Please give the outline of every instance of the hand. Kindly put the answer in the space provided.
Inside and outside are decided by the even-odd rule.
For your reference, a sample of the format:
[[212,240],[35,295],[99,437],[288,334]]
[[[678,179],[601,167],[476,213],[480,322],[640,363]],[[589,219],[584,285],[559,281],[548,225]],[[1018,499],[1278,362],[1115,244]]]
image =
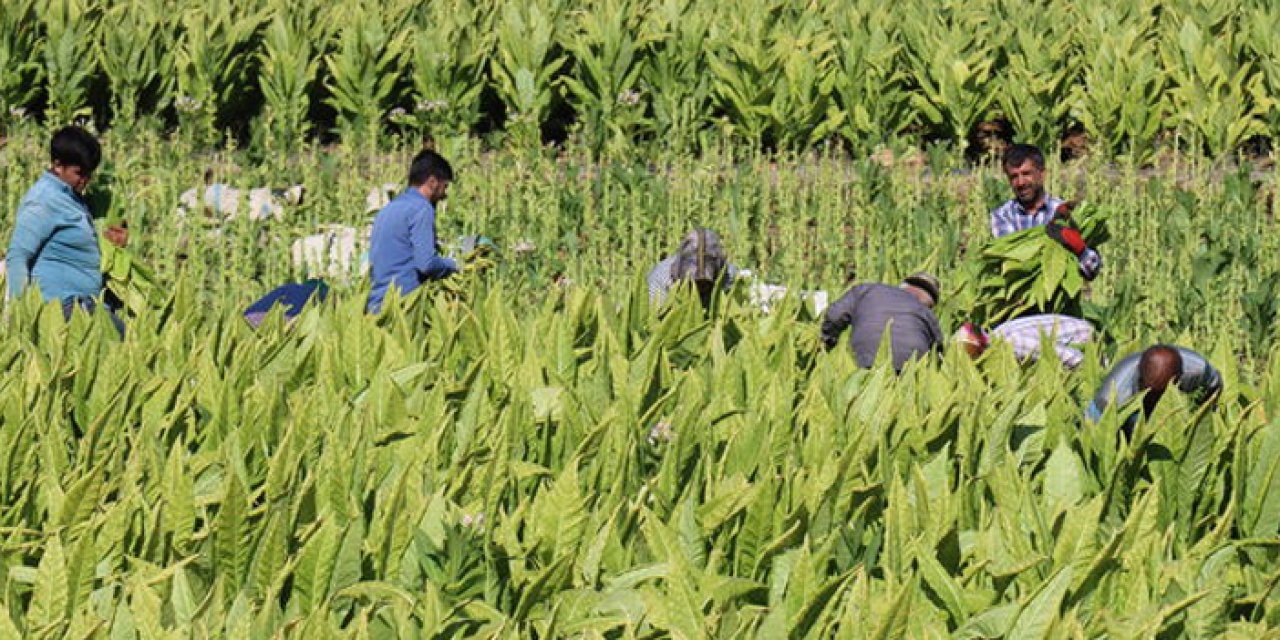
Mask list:
[[1095,249],[1087,248],[1078,258],[1080,271],[1086,280],[1091,281],[1096,277],[1102,266],[1102,261],[1099,253]]
[[128,228],[127,221],[122,221],[120,224],[108,226],[105,230],[103,234],[106,240],[116,247],[123,248],[127,246],[128,242]]

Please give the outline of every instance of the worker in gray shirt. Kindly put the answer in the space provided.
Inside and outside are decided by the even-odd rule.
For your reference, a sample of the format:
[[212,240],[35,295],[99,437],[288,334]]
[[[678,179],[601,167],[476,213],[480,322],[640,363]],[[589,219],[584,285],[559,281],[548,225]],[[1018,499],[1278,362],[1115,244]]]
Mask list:
[[653,267],[647,275],[647,285],[651,301],[656,305],[663,304],[674,288],[684,282],[692,283],[705,307],[709,303],[718,282],[723,291],[730,289],[738,269],[730,263],[721,239],[715,231],[705,228],[696,228],[686,235],[676,253],[666,258]]
[[[1097,422],[1111,403],[1123,404],[1145,392],[1142,401],[1142,413],[1149,417],[1170,384],[1175,384],[1181,392],[1196,395],[1196,401],[1202,404],[1214,399],[1223,386],[1220,374],[1203,356],[1189,349],[1171,345],[1156,345],[1140,353],[1133,353],[1120,360],[1108,374],[1084,414],[1090,422]],[[1136,411],[1125,419],[1123,427],[1127,434],[1138,420]]]
[[873,365],[884,331],[890,330],[893,367],[899,372],[904,363],[916,356],[940,350],[943,343],[943,334],[932,308],[938,303],[940,287],[938,280],[929,273],[918,273],[909,277],[898,287],[875,283],[868,283],[855,286],[827,309],[821,329],[821,338],[827,349],[834,347],[845,328],[851,328],[850,344],[859,367],[869,368]]

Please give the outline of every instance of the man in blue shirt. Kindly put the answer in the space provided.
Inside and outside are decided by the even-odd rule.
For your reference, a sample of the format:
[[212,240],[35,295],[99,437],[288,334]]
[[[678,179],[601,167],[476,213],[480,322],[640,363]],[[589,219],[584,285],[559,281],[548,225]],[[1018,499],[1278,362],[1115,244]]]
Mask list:
[[[33,281],[46,301],[60,301],[68,318],[75,307],[92,310],[102,292],[101,255],[97,235],[88,205],[82,196],[101,160],[101,146],[94,136],[80,127],[63,127],[53,134],[50,144],[51,166],[24,195],[18,209],[13,233],[6,256],[9,297],[19,297]],[[113,228],[108,235],[109,241],[122,246],[127,241],[122,228]],[[113,316],[113,322],[122,330],[119,321]]]
[[426,281],[442,279],[458,271],[457,262],[439,254],[435,224],[436,205],[446,198],[449,185],[453,178],[452,168],[442,156],[430,149],[421,151],[412,161],[408,178],[409,188],[393,200],[376,215],[372,230],[369,254],[372,284],[366,307],[368,313],[379,313],[388,290],[394,286],[401,296],[407,295]]

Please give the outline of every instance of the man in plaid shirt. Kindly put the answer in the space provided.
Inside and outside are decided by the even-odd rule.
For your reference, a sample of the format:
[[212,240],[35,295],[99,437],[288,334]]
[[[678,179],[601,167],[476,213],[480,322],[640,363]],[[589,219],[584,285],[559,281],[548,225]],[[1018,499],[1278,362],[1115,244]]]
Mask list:
[[1088,279],[1093,280],[1101,266],[1101,258],[1097,251],[1088,247],[1068,219],[1070,205],[1060,199],[1046,193],[1044,186],[1045,159],[1042,152],[1033,145],[1018,144],[1010,146],[1002,158],[1002,165],[1015,197],[991,212],[991,227],[993,236],[997,238],[1028,229],[1043,226],[1047,227],[1047,232],[1077,256],[1081,273]]
[[1034,361],[1039,358],[1044,338],[1048,337],[1055,354],[1064,366],[1075,370],[1083,360],[1085,355],[1077,347],[1092,341],[1094,332],[1092,324],[1087,321],[1069,316],[1056,314],[1039,314],[1019,318],[1005,322],[986,332],[972,323],[965,323],[955,335],[956,342],[973,357],[981,355],[990,345],[993,340],[999,340],[1009,343],[1019,361]]

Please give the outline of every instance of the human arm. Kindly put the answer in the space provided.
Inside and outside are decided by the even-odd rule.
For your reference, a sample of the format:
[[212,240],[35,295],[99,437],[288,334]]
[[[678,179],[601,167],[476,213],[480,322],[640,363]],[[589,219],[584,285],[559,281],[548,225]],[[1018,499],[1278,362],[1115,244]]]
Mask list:
[[51,236],[56,228],[56,223],[41,205],[34,203],[24,203],[18,211],[12,237],[6,256],[6,265],[9,297],[17,297],[21,295],[28,282],[32,266],[38,253]]
[[830,349],[836,345],[841,334],[852,322],[857,312],[857,308],[867,290],[865,285],[860,285],[848,291],[826,310],[821,327],[821,340],[825,348]]
[[1069,202],[1065,202],[1058,205],[1053,219],[1045,227],[1047,234],[1077,257],[1081,273],[1087,280],[1093,280],[1097,275],[1103,264],[1099,253],[1088,246],[1081,233],[1070,218],[1070,213],[1075,204]]
[[454,260],[440,255],[438,251],[434,225],[434,211],[428,208],[422,215],[413,217],[410,221],[409,226],[413,255],[413,265],[422,280],[441,279],[458,271],[458,265]]

